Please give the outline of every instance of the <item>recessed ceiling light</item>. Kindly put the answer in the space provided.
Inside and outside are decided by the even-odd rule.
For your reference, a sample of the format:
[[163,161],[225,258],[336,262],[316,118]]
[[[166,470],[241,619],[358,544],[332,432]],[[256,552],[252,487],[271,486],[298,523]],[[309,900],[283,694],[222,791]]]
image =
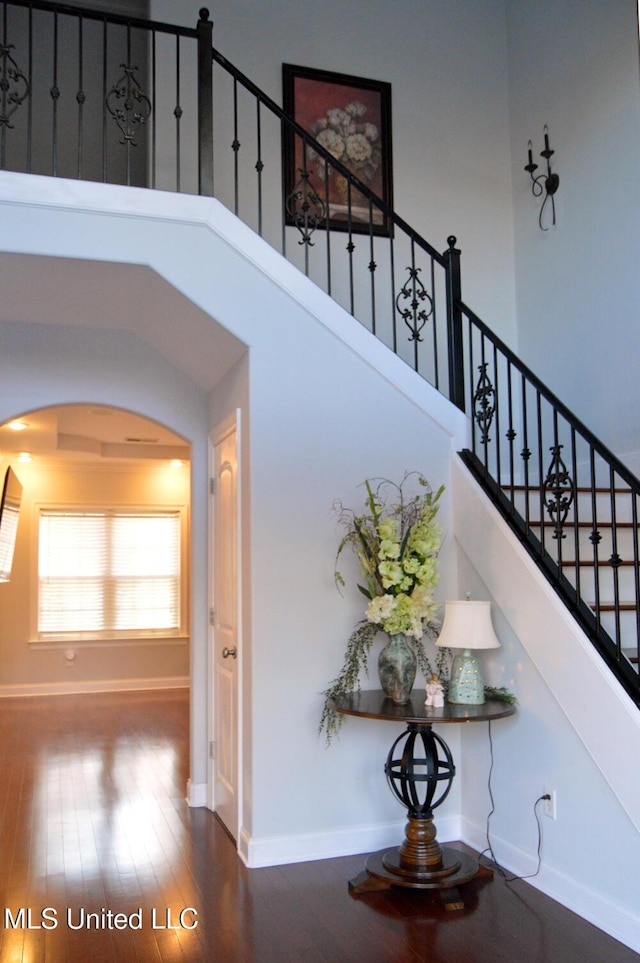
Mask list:
[[28,423],[21,421],[17,420],[8,423],[7,427],[12,430],[17,432],[25,430],[29,427]]
[[182,460],[178,459],[172,459],[170,462],[170,466],[174,468],[179,468],[183,467],[184,462]]
[[33,457],[31,453],[26,451],[23,451],[18,454],[17,459],[20,462],[24,463],[31,462]]

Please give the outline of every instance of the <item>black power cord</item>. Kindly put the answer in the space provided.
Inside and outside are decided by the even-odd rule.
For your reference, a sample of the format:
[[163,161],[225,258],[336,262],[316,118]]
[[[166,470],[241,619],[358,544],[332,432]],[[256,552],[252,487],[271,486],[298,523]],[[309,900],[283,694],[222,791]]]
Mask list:
[[537,855],[537,867],[534,873],[522,876],[508,875],[506,870],[498,863],[493,850],[490,838],[490,820],[495,811],[495,803],[491,783],[494,761],[493,741],[490,719],[488,725],[488,731],[490,751],[490,765],[488,777],[488,788],[491,805],[487,818],[486,834],[487,842],[487,848],[480,854],[480,858],[488,853],[497,871],[507,883],[535,878],[541,870],[542,830],[537,808],[539,803],[551,798],[548,793],[541,796],[535,801],[533,810],[537,825],[538,834]]

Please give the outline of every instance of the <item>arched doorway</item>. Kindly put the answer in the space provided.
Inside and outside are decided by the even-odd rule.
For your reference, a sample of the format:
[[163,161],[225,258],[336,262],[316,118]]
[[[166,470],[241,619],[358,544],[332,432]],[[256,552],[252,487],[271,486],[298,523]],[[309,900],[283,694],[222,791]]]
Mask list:
[[0,616],[0,694],[25,694],[185,687],[190,683],[189,526],[191,490],[190,468],[191,444],[169,429],[141,415],[106,405],[69,404],[32,411],[0,426],[0,469],[3,477],[9,465],[24,487],[11,582],[4,587]]

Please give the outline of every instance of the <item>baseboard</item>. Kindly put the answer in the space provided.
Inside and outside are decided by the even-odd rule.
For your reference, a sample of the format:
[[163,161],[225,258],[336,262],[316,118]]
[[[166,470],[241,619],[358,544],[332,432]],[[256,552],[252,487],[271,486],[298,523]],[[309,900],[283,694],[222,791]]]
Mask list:
[[[388,847],[399,845],[404,837],[405,818],[395,822],[372,826],[354,827],[317,833],[288,836],[251,837],[243,828],[240,833],[238,852],[241,859],[248,868],[255,868],[324,859],[373,852]],[[458,815],[437,818],[437,839],[442,842],[460,839],[460,820]]]
[[161,677],[163,678],[97,680],[72,682],[30,683],[10,685],[0,685],[0,698],[13,697],[59,695],[80,694],[103,692],[133,691],[157,689],[169,689],[189,687],[190,681],[188,677]]
[[188,806],[192,808],[201,808],[207,806],[207,783],[194,783],[190,778],[187,783],[187,790],[186,801]]
[[[543,859],[539,874],[526,881],[531,885],[617,940],[635,951],[640,953],[640,916],[614,903],[604,895],[580,881],[570,877],[555,868]],[[515,876],[527,876],[537,871],[537,857],[516,847],[492,833],[491,842],[496,858],[504,869]],[[487,847],[486,827],[481,827],[462,819],[461,840],[481,853]]]

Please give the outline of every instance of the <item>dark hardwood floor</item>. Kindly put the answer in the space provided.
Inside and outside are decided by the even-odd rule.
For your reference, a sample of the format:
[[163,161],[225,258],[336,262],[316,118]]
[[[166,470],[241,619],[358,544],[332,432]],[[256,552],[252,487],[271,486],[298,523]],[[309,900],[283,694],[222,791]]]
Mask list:
[[437,894],[394,889],[353,899],[346,884],[363,866],[362,856],[251,870],[241,865],[232,843],[213,814],[204,809],[189,809],[184,801],[188,764],[188,693],[175,691],[0,700],[0,963],[168,963],[172,961],[223,963],[408,963],[413,960],[446,963],[638,963],[640,957],[520,881],[508,887],[502,878],[475,881],[465,887],[466,908],[454,913],[443,911]]

